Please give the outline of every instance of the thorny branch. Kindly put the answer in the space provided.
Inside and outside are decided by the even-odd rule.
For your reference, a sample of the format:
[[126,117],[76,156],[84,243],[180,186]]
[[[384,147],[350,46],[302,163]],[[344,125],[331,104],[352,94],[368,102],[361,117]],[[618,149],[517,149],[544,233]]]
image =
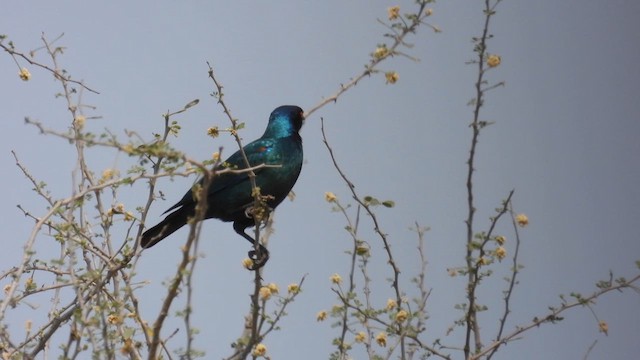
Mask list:
[[475,170],[476,149],[480,132],[484,126],[480,119],[480,110],[484,102],[484,96],[487,90],[483,88],[485,82],[484,77],[486,72],[485,67],[487,42],[490,37],[489,32],[489,26],[491,17],[495,14],[495,7],[501,0],[497,0],[492,6],[492,0],[485,0],[485,20],[481,38],[476,40],[476,46],[475,50],[478,57],[476,61],[478,68],[477,79],[475,85],[475,98],[472,102],[474,106],[473,115],[473,120],[470,126],[473,131],[469,153],[466,185],[467,189],[467,199],[468,213],[466,221],[467,231],[467,251],[466,258],[468,273],[467,291],[468,305],[466,320],[466,330],[464,350],[465,359],[469,358],[471,351],[471,336],[474,335],[475,349],[476,351],[482,347],[482,343],[480,337],[480,330],[477,322],[475,300],[475,289],[478,279],[477,275],[478,267],[474,262],[473,252],[475,248],[472,246],[474,239],[474,217],[476,210],[474,202],[473,174]]
[[607,286],[602,287],[587,297],[582,297],[574,302],[564,303],[558,307],[550,307],[550,312],[538,317],[534,317],[532,321],[526,325],[518,326],[511,332],[474,353],[468,358],[471,360],[477,360],[490,353],[493,353],[496,348],[518,338],[518,336],[532,329],[544,324],[554,323],[562,319],[560,315],[569,310],[576,307],[585,306],[592,303],[603,295],[613,291],[618,291],[630,288],[638,292],[640,289],[636,284],[640,282],[640,275],[637,275],[629,280],[620,280],[616,283],[612,282]]
[[[66,75],[56,66],[53,68],[38,62],[32,59],[37,51],[43,48],[36,49],[31,51],[28,57],[26,54],[16,51],[11,41],[7,47],[0,38],[0,47],[12,56],[16,62],[16,66],[17,64],[19,69],[20,67],[16,58],[17,57],[21,58],[30,64],[41,68],[53,74],[55,78],[59,80],[63,83],[74,83],[91,92],[96,94],[100,94],[97,91],[87,86],[81,81],[74,80],[70,76]],[[64,34],[62,34],[52,41],[50,43],[45,39],[44,32],[41,37],[42,40],[45,45],[44,47],[48,47],[64,36]],[[63,47],[57,47],[51,53],[54,55],[63,51]]]
[[[355,185],[351,182],[338,164],[332,148],[331,147],[328,142],[324,128],[324,119],[321,117],[321,130],[324,144],[328,151],[334,167],[350,190],[353,198],[366,212],[370,217],[373,223],[375,233],[381,238],[385,251],[386,251],[388,263],[392,270],[393,274],[392,287],[395,291],[396,303],[399,311],[401,309],[402,299],[399,282],[400,270],[396,263],[393,256],[387,234],[383,232],[380,226],[376,215],[369,204],[356,192]],[[401,337],[401,354],[403,360],[406,354],[405,349],[404,337]],[[395,327],[398,333],[402,333],[402,324],[397,324]]]
[[[305,112],[304,116],[307,117],[316,111],[328,104],[337,101],[339,97],[352,88],[357,85],[360,80],[374,73],[378,72],[377,67],[380,63],[395,55],[404,55],[398,49],[401,47],[408,47],[412,46],[405,41],[408,35],[416,32],[420,25],[425,24],[425,20],[430,14],[427,8],[428,1],[422,1],[414,17],[411,18],[409,23],[402,27],[400,31],[397,31],[396,28],[389,27],[393,34],[386,35],[393,39],[393,43],[387,47],[388,51],[383,56],[373,57],[365,67],[364,71],[355,77],[349,80],[347,83],[341,84],[337,92],[330,96],[325,98]],[[431,26],[436,31],[440,31],[436,28]],[[414,60],[414,58],[408,57]]]
[[[251,299],[252,304],[250,318],[250,326],[251,332],[249,341],[238,358],[245,359],[251,351],[253,346],[259,342],[258,321],[259,321],[260,309],[259,295],[262,284],[261,270],[259,266],[255,271],[254,278],[254,287]],[[228,118],[232,126],[232,133],[238,145],[239,150],[247,168],[252,167],[245,152],[242,141],[238,133],[239,127],[239,123],[237,119],[232,116],[229,108],[224,100],[223,85],[216,79],[212,66],[208,63],[208,74],[210,78],[214,83],[216,90],[213,95],[217,100],[218,104],[223,108],[223,111]],[[257,255],[260,260],[262,256],[260,248],[260,225],[264,220],[254,216],[255,225],[254,242],[254,250]],[[261,195],[257,190],[256,180],[255,179],[256,175],[253,171],[249,171],[248,174],[254,199],[254,206],[256,209],[260,207]]]
[[[509,284],[504,297],[504,310],[499,322],[500,323],[498,331],[496,336],[496,340],[501,339],[504,331],[507,319],[511,312],[511,300],[517,281],[517,277],[520,271],[520,264],[518,263],[519,253],[521,241],[517,224],[511,206],[511,201],[507,204],[511,216],[512,224],[515,236],[516,245],[512,259],[512,268],[509,280]],[[498,351],[499,346],[496,346],[487,357],[487,359],[491,359],[493,355]]]

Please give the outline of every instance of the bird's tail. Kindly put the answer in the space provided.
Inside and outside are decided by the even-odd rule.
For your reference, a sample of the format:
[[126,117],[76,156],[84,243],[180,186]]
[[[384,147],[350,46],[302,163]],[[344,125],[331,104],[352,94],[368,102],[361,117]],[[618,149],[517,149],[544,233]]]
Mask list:
[[179,210],[170,214],[158,224],[144,232],[141,237],[140,243],[143,248],[150,248],[166,237],[170,235],[179,229],[187,223],[187,216],[184,211]]

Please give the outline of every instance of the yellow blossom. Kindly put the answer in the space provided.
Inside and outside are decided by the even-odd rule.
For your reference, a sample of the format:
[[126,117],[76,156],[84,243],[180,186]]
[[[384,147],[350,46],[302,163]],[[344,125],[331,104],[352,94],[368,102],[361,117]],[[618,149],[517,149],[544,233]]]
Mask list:
[[101,181],[104,182],[113,178],[118,174],[117,170],[109,168],[108,168],[103,171]]
[[252,269],[254,265],[254,263],[252,259],[248,258],[244,258],[242,261],[242,265],[247,269]]
[[425,11],[425,16],[431,16],[433,13],[433,9],[429,8],[428,7]]
[[517,224],[521,227],[524,227],[528,225],[529,224],[529,220],[526,214],[518,214],[515,219]]
[[389,52],[385,45],[377,48],[376,49],[373,54],[374,58],[379,59],[383,58],[388,55]]
[[4,286],[3,290],[6,295],[8,295],[9,292],[11,288],[11,284],[8,284]]
[[457,270],[454,268],[448,268],[447,271],[448,275],[452,277],[455,277],[457,274]]
[[25,280],[25,289],[28,291],[34,290],[36,286],[34,281],[33,278],[30,277]]
[[212,155],[212,159],[217,162],[218,161],[220,160],[220,153],[218,152],[214,152]]
[[29,81],[31,77],[31,75],[29,71],[25,68],[24,67],[20,69],[19,74],[20,79],[24,81]]
[[267,350],[266,346],[264,344],[260,343],[255,346],[253,353],[254,356],[263,356],[266,354]]
[[117,315],[116,314],[112,314],[107,317],[107,321],[109,324],[116,325],[121,323],[122,322],[121,318]]
[[506,241],[506,237],[500,235],[495,237],[495,241],[500,245],[503,245]]
[[364,256],[369,255],[369,253],[370,249],[368,245],[363,242],[356,246],[356,254],[360,256]]
[[391,72],[386,72],[385,75],[386,83],[390,84],[394,84],[398,81],[399,77],[399,75],[397,72],[393,71]]
[[391,310],[397,307],[397,302],[393,299],[388,299],[387,301],[386,308],[387,310]]
[[495,54],[492,54],[488,56],[487,61],[487,65],[490,67],[495,67],[499,66],[501,62],[501,58],[500,56]]
[[382,347],[386,347],[387,341],[387,335],[385,332],[381,332],[376,335],[375,339],[378,345]]
[[216,126],[215,126],[207,129],[207,135],[208,135],[214,138],[219,136],[219,128]]
[[332,283],[336,284],[340,284],[342,281],[342,279],[340,275],[336,273],[330,277]]
[[123,203],[119,203],[114,207],[113,208],[114,213],[123,213],[125,210],[124,204]]
[[287,289],[289,293],[296,294],[300,291],[300,288],[298,284],[297,283],[293,283],[288,285]]
[[82,129],[84,126],[86,122],[86,117],[83,115],[77,115],[74,119],[74,126],[79,129]]
[[126,355],[128,355],[133,354],[134,350],[134,343],[132,339],[130,338],[126,338],[123,345],[120,349],[121,354]]
[[323,321],[325,320],[327,316],[327,312],[325,310],[321,310],[323,311],[318,312],[316,316],[316,320],[319,322]]
[[278,284],[273,283],[269,283],[267,286],[273,295],[279,293],[279,289],[277,285]]
[[267,300],[271,297],[272,293],[269,287],[265,286],[264,286],[260,288],[259,293],[261,299],[263,300]]
[[396,315],[395,320],[399,323],[404,322],[408,317],[408,312],[404,310],[400,310]]
[[502,245],[495,250],[495,254],[497,258],[501,260],[505,258],[507,254],[507,252],[506,250]]
[[325,200],[330,203],[333,202],[335,202],[337,200],[337,196],[334,193],[330,192],[325,192]]
[[399,15],[400,7],[398,6],[392,6],[387,9],[388,15],[389,20],[393,20],[397,19]]
[[124,220],[127,221],[133,221],[135,218],[134,214],[130,211],[126,211],[128,212],[125,212]]
[[481,266],[484,265],[488,265],[489,263],[489,261],[484,257],[480,257],[477,262],[477,265]]
[[608,325],[604,320],[600,320],[602,321],[599,321],[599,331],[605,333],[603,334],[608,335]]

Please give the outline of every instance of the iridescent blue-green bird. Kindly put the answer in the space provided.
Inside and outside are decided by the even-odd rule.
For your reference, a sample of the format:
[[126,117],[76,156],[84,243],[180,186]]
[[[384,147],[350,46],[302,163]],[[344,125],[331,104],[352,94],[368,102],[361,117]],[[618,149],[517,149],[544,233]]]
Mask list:
[[[266,202],[269,208],[274,209],[287,197],[297,180],[301,171],[303,156],[302,140],[299,132],[304,121],[303,110],[297,106],[286,105],[276,108],[271,114],[264,134],[258,139],[244,146],[244,151],[252,167],[262,164],[278,166],[264,167],[254,170],[256,186],[260,188],[260,193],[267,196]],[[208,189],[207,196],[207,208],[203,219],[216,218],[226,222],[233,222],[233,228],[240,235],[253,244],[255,240],[245,232],[246,228],[256,225],[254,219],[248,210],[255,204],[248,172],[240,173],[225,173],[215,176]],[[165,213],[170,212],[161,222],[143,233],[140,242],[142,248],[149,248],[187,224],[188,219],[194,216],[197,202],[190,188],[179,202],[168,209]],[[218,169],[226,167],[236,169],[246,169],[246,163],[238,150],[227,159]],[[250,251],[249,255],[254,261],[254,268],[262,267],[268,258],[268,251],[260,245],[259,259],[254,251]],[[200,185],[205,180],[201,178]]]

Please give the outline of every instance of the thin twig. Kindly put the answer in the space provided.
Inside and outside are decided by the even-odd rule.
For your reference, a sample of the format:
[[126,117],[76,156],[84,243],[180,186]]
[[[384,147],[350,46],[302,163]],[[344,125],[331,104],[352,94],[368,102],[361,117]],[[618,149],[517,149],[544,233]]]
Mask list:
[[[16,56],[22,58],[30,64],[39,67],[52,73],[55,77],[61,81],[66,82],[74,83],[95,94],[100,94],[99,92],[87,86],[83,82],[71,79],[70,76],[66,76],[61,73],[57,68],[53,69],[46,65],[40,63],[33,60],[28,56],[9,47],[0,42],[0,47],[8,53],[15,58]],[[64,35],[60,35],[56,40],[63,36]],[[41,35],[44,37],[44,34]]]
[[524,325],[516,326],[514,330],[497,341],[495,341],[470,356],[469,360],[475,360],[480,359],[484,356],[493,351],[493,349],[509,342],[515,339],[522,334],[532,329],[539,327],[544,324],[555,323],[561,319],[560,315],[573,308],[583,306],[592,302],[596,299],[610,292],[619,291],[626,289],[633,289],[637,291],[636,283],[640,282],[640,275],[637,275],[632,278],[623,282],[616,283],[606,287],[602,287],[588,296],[570,303],[564,303],[557,307],[551,307],[549,312],[539,317],[534,317],[530,323]]
[[365,70],[355,77],[350,79],[347,83],[341,84],[338,90],[332,95],[322,100],[304,113],[305,118],[329,103],[337,102],[338,98],[346,92],[357,85],[360,80],[374,73],[378,72],[377,67],[380,63],[394,56],[400,54],[397,49],[402,46],[408,45],[405,41],[408,34],[415,33],[420,25],[424,23],[424,19],[430,15],[425,11],[427,3],[421,2],[415,18],[411,19],[411,23],[404,26],[401,32],[397,32],[392,27],[394,34],[389,36],[393,37],[393,42],[388,48],[388,52],[383,56],[372,58],[365,67]]
[[[521,241],[520,239],[518,227],[513,212],[511,202],[507,204],[510,213],[515,235],[516,243],[514,254],[512,258],[512,264],[511,275],[509,280],[509,284],[504,297],[504,310],[499,322],[499,327],[498,332],[495,338],[497,342],[500,340],[504,331],[507,319],[511,312],[510,305],[513,292],[517,283],[517,275],[519,274],[520,266],[518,262],[518,258]],[[492,352],[487,355],[487,360],[491,359],[493,355],[497,352],[499,346],[496,346]]]

